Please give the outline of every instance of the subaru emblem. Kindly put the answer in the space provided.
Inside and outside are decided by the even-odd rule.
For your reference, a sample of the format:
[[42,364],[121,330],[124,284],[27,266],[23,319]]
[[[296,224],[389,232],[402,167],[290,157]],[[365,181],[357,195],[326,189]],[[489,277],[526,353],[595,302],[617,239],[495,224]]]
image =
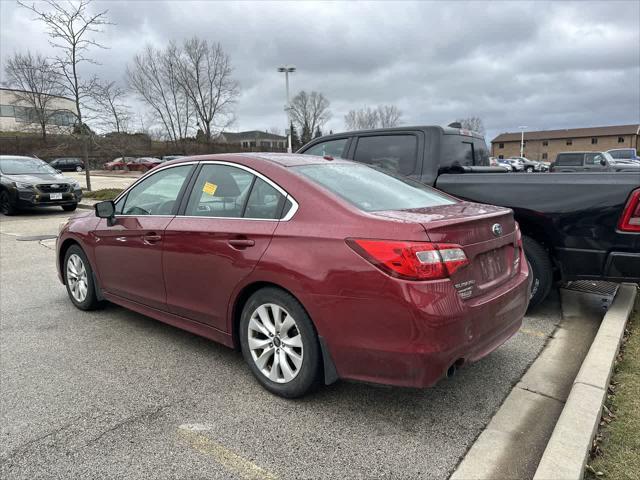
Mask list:
[[497,224],[493,224],[492,229],[493,234],[496,236],[498,236],[502,235],[502,227],[500,224],[496,223]]

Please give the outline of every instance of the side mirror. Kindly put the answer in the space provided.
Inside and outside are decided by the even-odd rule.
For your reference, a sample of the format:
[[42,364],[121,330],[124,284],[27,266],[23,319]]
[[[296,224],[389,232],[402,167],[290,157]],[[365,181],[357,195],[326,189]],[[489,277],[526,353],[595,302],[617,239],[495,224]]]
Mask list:
[[107,219],[108,226],[112,226],[115,222],[115,203],[111,200],[106,200],[108,201],[103,201],[96,204],[94,206],[97,217]]
[[601,166],[607,166],[607,162],[605,158],[601,158],[600,162]]

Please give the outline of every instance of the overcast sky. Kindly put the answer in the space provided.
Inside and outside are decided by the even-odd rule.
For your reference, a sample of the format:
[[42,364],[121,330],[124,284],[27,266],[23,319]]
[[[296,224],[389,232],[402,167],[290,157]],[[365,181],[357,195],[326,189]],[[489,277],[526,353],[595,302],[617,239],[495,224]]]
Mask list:
[[[108,9],[110,18],[115,24],[96,37],[110,49],[94,51],[100,66],[86,65],[87,71],[123,83],[126,63],[148,43],[158,46],[194,35],[221,43],[230,55],[242,92],[237,104],[237,122],[233,130],[265,129],[274,126],[285,127],[283,75],[275,70],[281,64],[296,65],[297,71],[291,78],[292,91],[318,90],[331,101],[332,118],[323,130],[342,131],[347,110],[365,105],[395,104],[403,111],[403,124],[446,124],[459,117],[476,116],[483,118],[489,140],[499,132],[516,130],[520,124],[535,129],[567,128],[640,122],[640,2],[595,1],[566,3],[512,2],[385,3],[381,2],[335,3],[136,1],[95,2],[92,9]],[[7,55],[28,49],[52,53],[41,24],[33,20],[33,15],[9,0],[1,0],[0,60],[3,68]]]

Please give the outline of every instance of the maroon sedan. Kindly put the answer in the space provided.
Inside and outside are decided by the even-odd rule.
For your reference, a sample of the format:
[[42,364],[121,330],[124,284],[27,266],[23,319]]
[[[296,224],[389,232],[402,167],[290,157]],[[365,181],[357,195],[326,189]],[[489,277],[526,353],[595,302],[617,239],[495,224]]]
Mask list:
[[126,164],[126,168],[131,171],[137,171],[146,172],[156,167],[162,163],[162,160],[154,157],[141,157],[128,161]]
[[96,212],[74,217],[62,228],[57,244],[59,274],[72,302],[80,309],[94,309],[104,299],[242,351],[255,377],[266,389],[288,398],[302,395],[319,382],[331,383],[340,378],[402,386],[426,387],[496,349],[519,329],[529,298],[528,266],[523,256],[519,230],[509,209],[463,202],[418,183],[361,164],[305,155],[267,154],[229,154],[186,158],[168,162],[138,180],[115,200],[96,204]]
[[130,157],[118,157],[111,161],[104,164],[104,170],[124,170],[128,162],[135,160],[134,158]]

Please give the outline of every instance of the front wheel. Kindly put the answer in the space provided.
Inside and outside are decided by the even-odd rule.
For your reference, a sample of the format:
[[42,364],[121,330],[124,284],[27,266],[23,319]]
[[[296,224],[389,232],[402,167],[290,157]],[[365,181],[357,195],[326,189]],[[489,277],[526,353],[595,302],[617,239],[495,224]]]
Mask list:
[[11,201],[9,194],[5,189],[0,192],[0,212],[7,216],[13,215],[17,212],[17,208]]
[[96,295],[92,269],[84,252],[78,245],[72,245],[67,251],[65,255],[63,272],[66,286],[69,297],[74,305],[81,310],[93,310],[99,306],[99,302]]
[[82,167],[78,165],[78,167],[77,165],[75,169],[76,171],[77,172],[82,172],[83,170],[83,168]]
[[63,205],[62,207],[64,211],[75,211],[77,208],[77,203],[73,203],[75,204],[67,205]]
[[526,170],[527,173],[532,173],[534,170],[534,168],[532,167],[527,167]]
[[240,340],[243,355],[256,379],[269,391],[285,398],[299,397],[307,393],[317,385],[320,374],[321,353],[315,329],[308,315],[300,303],[288,293],[275,288],[265,288],[258,291],[251,296],[244,307],[240,323]]
[[539,243],[533,239],[527,236],[523,236],[523,242],[524,252],[530,267],[532,278],[531,297],[529,305],[530,308],[537,306],[546,298],[550,291],[553,284],[553,267],[546,249]]

